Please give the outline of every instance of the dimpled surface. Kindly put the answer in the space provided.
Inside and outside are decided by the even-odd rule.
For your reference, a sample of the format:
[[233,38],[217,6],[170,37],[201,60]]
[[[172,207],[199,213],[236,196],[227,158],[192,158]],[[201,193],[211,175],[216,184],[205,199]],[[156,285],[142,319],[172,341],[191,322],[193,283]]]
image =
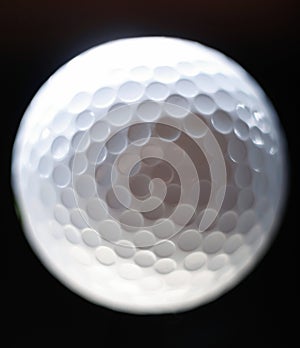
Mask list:
[[13,183],[27,237],[45,265],[64,284],[90,301],[119,310],[137,313],[158,313],[185,310],[212,300],[235,285],[253,266],[268,245],[278,222],[285,190],[285,155],[284,142],[275,112],[257,83],[238,65],[217,51],[189,41],[171,38],[149,37],[119,40],[96,47],[74,58],[55,73],[38,92],[25,114],[16,139],[13,160]]

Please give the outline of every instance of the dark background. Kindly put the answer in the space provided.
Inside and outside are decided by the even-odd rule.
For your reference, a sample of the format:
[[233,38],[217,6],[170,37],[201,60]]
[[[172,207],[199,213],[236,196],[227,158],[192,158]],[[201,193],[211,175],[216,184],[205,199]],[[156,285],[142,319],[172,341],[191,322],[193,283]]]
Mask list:
[[[2,186],[4,212],[2,228],[2,251],[6,250],[2,286],[8,293],[3,299],[2,316],[11,347],[34,346],[103,346],[109,344],[127,345],[149,343],[153,345],[215,347],[268,347],[275,344],[287,346],[297,345],[297,341],[290,343],[297,337],[298,307],[298,241],[299,226],[296,222],[299,214],[299,172],[297,174],[299,141],[297,122],[299,118],[299,66],[300,56],[297,51],[299,44],[299,13],[296,1],[288,0],[226,0],[200,0],[104,1],[74,1],[2,0],[0,7],[0,54],[2,62],[1,115],[2,119],[1,154],[5,168]],[[287,136],[291,162],[290,193],[285,214],[277,237],[270,250],[260,264],[241,284],[217,301],[185,313],[157,316],[137,316],[118,313],[89,303],[72,293],[51,276],[34,255],[24,237],[14,211],[10,182],[10,165],[12,145],[21,117],[30,101],[43,82],[59,67],[73,57],[92,46],[118,37],[161,35],[181,37],[201,42],[220,50],[237,61],[258,81],[269,96],[277,110]]]

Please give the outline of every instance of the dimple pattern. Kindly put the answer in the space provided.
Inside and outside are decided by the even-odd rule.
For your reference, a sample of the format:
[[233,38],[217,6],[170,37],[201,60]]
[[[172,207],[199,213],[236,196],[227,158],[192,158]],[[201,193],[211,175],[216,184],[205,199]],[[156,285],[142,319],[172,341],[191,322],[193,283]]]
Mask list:
[[[58,71],[35,99],[26,113],[16,141],[13,164],[14,187],[24,221],[25,230],[30,240],[34,239],[44,261],[73,289],[97,303],[129,312],[162,312],[186,309],[206,302],[218,296],[244,275],[256,261],[269,242],[278,219],[285,189],[285,161],[284,144],[275,114],[256,83],[236,64],[214,50],[182,40],[161,38],[142,38],[121,40],[94,48]],[[151,51],[160,51],[160,56],[151,59]]]

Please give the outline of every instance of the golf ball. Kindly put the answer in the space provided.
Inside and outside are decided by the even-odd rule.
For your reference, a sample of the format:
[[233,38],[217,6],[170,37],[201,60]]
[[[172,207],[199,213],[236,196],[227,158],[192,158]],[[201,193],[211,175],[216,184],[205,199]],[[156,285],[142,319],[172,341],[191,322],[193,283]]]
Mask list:
[[260,87],[238,64],[215,50],[187,40],[159,37],[145,37],[118,40],[97,46],[77,56],[54,73],[38,92],[27,109],[20,126],[13,151],[12,176],[16,201],[27,238],[45,266],[64,284],[78,294],[92,302],[118,310],[135,313],[160,313],[186,310],[215,299],[240,281],[252,268],[270,243],[280,217],[286,189],[286,162],[285,143],[275,111]]

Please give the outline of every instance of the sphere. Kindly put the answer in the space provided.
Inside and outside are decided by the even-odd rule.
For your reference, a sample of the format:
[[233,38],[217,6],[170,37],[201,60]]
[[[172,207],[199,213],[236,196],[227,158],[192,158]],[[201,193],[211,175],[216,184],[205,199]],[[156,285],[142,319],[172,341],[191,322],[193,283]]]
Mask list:
[[260,87],[239,65],[219,52],[195,42],[175,38],[145,37],[119,40],[100,45],[81,54],[63,66],[41,87],[26,111],[18,132],[13,152],[12,175],[14,191],[25,233],[31,245],[49,271],[70,289],[90,301],[117,310],[134,313],[157,313],[183,311],[213,300],[237,284],[253,267],[263,254],[273,237],[281,215],[286,189],[286,163],[285,142],[275,111]]

